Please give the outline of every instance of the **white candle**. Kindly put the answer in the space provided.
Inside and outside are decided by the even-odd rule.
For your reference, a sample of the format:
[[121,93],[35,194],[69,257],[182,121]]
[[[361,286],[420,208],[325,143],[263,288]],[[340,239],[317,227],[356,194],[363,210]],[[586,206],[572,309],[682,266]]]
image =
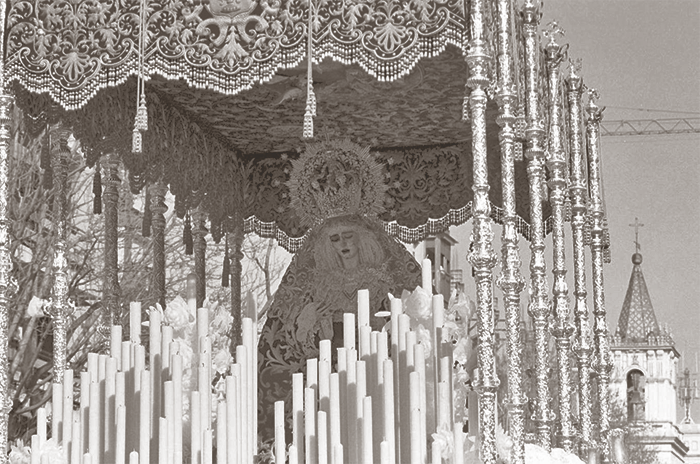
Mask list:
[[62,391],[63,393],[62,406],[63,404],[62,419],[63,430],[62,433],[63,449],[66,459],[70,459],[70,445],[72,441],[73,417],[73,371],[67,368],[64,372]]
[[206,336],[200,339],[200,348],[198,370],[198,389],[200,393],[200,402],[201,400],[200,410],[202,415],[201,422],[201,426],[203,431],[211,429],[211,409],[212,405],[211,394],[211,380],[210,376],[211,356],[211,344],[209,336]]
[[117,360],[117,370],[120,370],[121,362],[122,333],[122,325],[114,325],[111,327],[110,346],[110,356]]
[[357,359],[356,361],[357,351],[352,348],[346,351],[346,370],[347,374],[346,395],[347,393],[346,406],[347,411],[346,422],[347,434],[348,438],[346,445],[349,462],[354,463],[358,463],[357,449],[358,445],[357,434],[357,421],[358,417],[357,404]]
[[139,455],[137,451],[132,451],[129,456],[129,464],[139,464]]
[[317,449],[316,420],[315,390],[308,387],[304,389],[305,423],[305,464],[317,464]]
[[203,431],[203,464],[213,464],[213,458],[212,437],[212,429],[207,429]]
[[344,342],[343,346],[347,349],[355,349],[355,318],[354,314],[350,313],[344,313],[343,316]]
[[360,359],[364,361],[368,361],[371,353],[371,327],[367,326],[359,326],[359,353]]
[[238,463],[244,463],[244,444],[242,439],[241,441],[242,430],[246,425],[243,421],[243,417],[242,413],[243,409],[244,399],[242,395],[242,389],[241,368],[240,364],[237,363],[232,366],[232,374],[236,387],[237,395],[234,397],[236,405],[235,407],[236,411],[236,423],[237,421],[236,429],[238,432],[236,438],[238,446],[237,447]]
[[319,343],[319,362],[324,361],[331,362],[331,356],[332,352],[331,347],[331,340],[321,340]]
[[46,408],[41,407],[37,411],[37,434],[39,442],[39,447],[43,446],[47,439],[47,415]]
[[391,462],[390,459],[390,449],[389,445],[386,441],[382,441],[380,444],[380,463],[383,464],[388,464]]
[[462,430],[462,424],[458,422],[455,422],[453,430],[454,434],[454,446],[453,453],[454,451],[453,460],[453,464],[464,464],[464,453],[463,444],[464,434]]
[[200,395],[198,391],[192,391],[191,394],[190,408],[191,428],[191,435],[190,439],[191,445],[191,464],[197,464],[201,463],[202,451],[201,413],[200,409],[201,405],[200,399]]
[[[329,361],[319,361],[318,366],[319,371],[318,384],[319,410],[325,412],[328,416],[330,413],[330,372],[331,370]],[[327,429],[325,433],[329,433]]]
[[[91,457],[90,453],[85,453],[82,460],[82,464],[93,464],[93,461]],[[42,464],[46,463],[47,464],[49,463],[49,459],[48,456],[42,456]]]
[[442,448],[441,443],[436,440],[434,440],[431,446],[432,464],[441,464],[442,460],[441,456]]
[[244,345],[240,345],[236,347],[236,360],[240,367],[240,379],[241,385],[240,396],[243,400],[240,405],[241,409],[241,422],[242,428],[239,429],[242,439],[241,439],[243,458],[243,463],[247,463],[248,457],[251,451],[249,439],[249,435],[246,433],[248,425],[251,421],[249,412],[250,406],[248,399],[251,394],[249,390],[249,375],[247,349]]
[[383,418],[384,422],[383,425],[384,439],[387,443],[389,448],[389,454],[388,461],[392,464],[396,462],[395,456],[398,451],[396,448],[395,429],[394,386],[393,372],[394,370],[394,363],[390,360],[385,360],[383,364],[383,373],[384,377],[383,388],[383,403],[384,411]]
[[[72,442],[70,446],[70,463],[76,463],[80,462],[80,457],[82,453],[81,428],[81,424],[80,417],[79,413],[74,413],[72,420]],[[124,464],[122,460],[122,462],[114,464]]]
[[[248,368],[249,396],[252,400],[251,405],[254,405],[248,410],[249,423],[251,426],[247,428],[249,436],[250,450],[251,456],[257,455],[257,363],[256,328],[251,318],[247,317],[242,319],[242,342],[247,349],[247,354],[248,358],[247,363]],[[256,308],[253,308],[254,313]]]
[[285,463],[285,445],[284,412],[284,401],[276,401],[274,405],[275,441],[275,463]]
[[297,464],[301,462],[299,456],[301,453],[299,452],[294,444],[291,444],[289,450],[289,464]]
[[140,344],[141,322],[141,302],[130,302],[130,341],[133,343]]
[[307,367],[306,376],[306,387],[311,388],[318,389],[318,361],[315,357],[310,359],[307,359],[306,363]]
[[[419,386],[419,398],[420,402],[419,406],[420,410],[421,454],[421,462],[427,462],[427,433],[428,429],[427,414],[427,402],[426,379],[425,352],[422,344],[416,344],[414,347],[414,351],[415,371],[420,375]],[[434,428],[434,425],[431,429],[431,432]]]
[[227,402],[221,400],[217,405],[216,441],[217,447],[217,462],[225,462],[228,456],[227,429]]
[[151,397],[150,393],[151,381],[150,371],[144,370],[141,374],[140,410],[140,426],[139,449],[139,454],[140,464],[150,464],[150,446],[151,424]]
[[318,441],[317,439],[318,447],[318,464],[328,464],[328,445],[327,426],[328,428],[327,419],[327,415],[325,411],[317,411],[317,431]]
[[[295,458],[300,464],[303,460],[303,449],[302,445],[303,441],[302,437],[304,436],[303,428],[304,420],[304,398],[303,373],[294,373],[292,376],[292,387],[293,391],[292,406],[292,423],[293,441],[292,445],[298,454]],[[290,447],[290,461],[291,459],[291,449]]]
[[171,326],[166,325],[162,326],[161,335],[161,367],[162,369],[161,378],[165,380],[171,380],[171,355],[170,348],[173,336],[173,330]]
[[182,464],[183,460],[183,449],[182,445],[183,441],[182,432],[183,403],[182,382],[182,357],[178,354],[171,357],[171,363],[173,387],[173,429],[174,433],[173,438],[173,454],[174,464]]
[[357,299],[358,303],[358,318],[357,322],[359,328],[366,326],[370,326],[370,306],[369,289],[362,289],[358,291]]
[[121,405],[116,407],[116,418],[117,424],[116,428],[115,451],[115,464],[125,464],[126,442],[126,409],[124,405]]
[[[334,446],[341,443],[341,421],[340,398],[340,379],[338,373],[330,373],[330,398],[329,431],[329,449],[333,454]],[[333,458],[331,454],[331,462]]]
[[63,417],[63,385],[62,383],[63,379],[57,379],[60,381],[52,383],[52,418],[51,425],[52,435],[58,444],[61,442],[63,425],[62,415]]
[[410,460],[411,464],[421,464],[421,458],[422,448],[420,442],[421,437],[420,414],[419,384],[420,380],[419,374],[416,372],[411,372],[409,375],[409,395],[410,399],[409,403],[410,431]]
[[167,420],[166,424],[167,426],[165,431],[166,435],[164,439],[166,454],[165,458],[167,463],[174,463],[175,460],[174,455],[174,402],[174,389],[173,382],[170,380],[163,383],[163,397],[162,402],[164,410],[164,416]]
[[340,443],[347,447],[348,439],[347,419],[348,415],[347,402],[347,387],[348,383],[347,376],[347,353],[345,348],[338,348],[337,367],[339,386],[339,404],[341,417],[340,430]]
[[450,393],[451,391],[446,381],[440,381],[438,385],[439,396],[438,407],[439,408],[438,421],[439,427],[447,430],[451,430],[451,413],[449,407],[450,404],[449,399]]
[[424,258],[422,262],[422,285],[421,285],[424,290],[430,294],[432,294],[432,263],[428,258]]
[[152,415],[150,419],[151,427],[151,435],[156,443],[159,443],[159,419],[161,415],[161,390],[162,358],[161,345],[162,341],[161,332],[161,328],[162,316],[160,311],[153,309],[149,311],[149,364],[151,383],[150,388]]
[[97,464],[101,456],[100,443],[101,422],[100,419],[100,385],[96,382],[91,382],[89,386],[89,433],[88,450],[93,459],[94,463]]
[[106,359],[106,367],[104,389],[104,433],[103,437],[105,458],[105,462],[112,462],[114,459],[115,416],[116,386],[117,363],[115,358],[111,357]]
[[363,451],[363,460],[364,464],[373,464],[373,452],[372,407],[372,397],[363,397],[363,417],[362,422],[363,438],[362,436],[363,443],[362,447]]
[[[39,443],[40,439],[38,435],[31,435],[31,447],[30,464],[40,464],[40,457],[41,459],[40,445]],[[76,462],[78,461],[73,461]]]
[[226,440],[228,441],[227,452],[227,464],[239,464],[238,457],[238,443],[239,437],[237,423],[237,418],[236,399],[238,392],[236,384],[236,379],[231,375],[226,378],[226,411],[227,419]]
[[333,450],[334,464],[343,464],[344,460],[343,453],[344,448],[342,444],[338,443],[336,443],[333,448]]
[[159,426],[158,441],[158,464],[168,464],[168,445],[167,441],[168,419],[159,416],[158,421]]

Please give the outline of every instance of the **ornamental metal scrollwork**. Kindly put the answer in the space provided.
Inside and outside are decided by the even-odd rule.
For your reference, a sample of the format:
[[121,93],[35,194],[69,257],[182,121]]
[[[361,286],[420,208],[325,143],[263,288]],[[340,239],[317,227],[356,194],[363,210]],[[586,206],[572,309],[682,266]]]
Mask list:
[[[139,36],[141,29],[141,9],[145,6],[144,63],[146,76],[159,74],[169,79],[182,79],[197,87],[204,87],[228,94],[235,94],[250,88],[256,83],[270,80],[278,70],[297,66],[307,54],[306,48],[309,10],[308,2],[301,0],[211,0],[207,2],[171,0],[148,0],[143,3],[138,0],[86,0],[80,1],[12,0],[8,16],[7,79],[19,82],[32,92],[49,94],[66,109],[80,108],[102,88],[119,85],[139,70]],[[364,2],[334,0],[313,5],[313,59],[316,63],[328,56],[347,63],[356,63],[380,80],[395,80],[411,71],[420,58],[439,55],[449,43],[466,50],[467,21],[462,0],[441,0],[433,2],[414,0],[400,4],[388,1]]]

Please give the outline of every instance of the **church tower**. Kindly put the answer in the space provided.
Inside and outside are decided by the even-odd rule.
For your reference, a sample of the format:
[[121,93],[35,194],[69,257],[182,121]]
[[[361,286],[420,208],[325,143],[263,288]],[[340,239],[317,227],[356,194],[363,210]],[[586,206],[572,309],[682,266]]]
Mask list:
[[677,391],[676,384],[679,353],[676,349],[670,331],[660,328],[655,314],[641,267],[643,261],[638,240],[638,228],[641,224],[636,220],[636,251],[632,256],[632,270],[625,298],[611,345],[613,356],[614,368],[611,380],[611,389],[617,401],[623,405],[623,413],[628,422],[646,423],[648,427],[642,442],[656,450],[659,462],[666,464],[684,462],[689,448],[682,442],[682,434],[676,425],[677,419]]
[[655,315],[642,270],[642,255],[638,251],[632,255],[633,267],[627,291],[615,333],[613,337],[612,349],[614,357],[613,391],[617,392],[619,400],[624,404],[627,421],[665,422],[675,423],[677,419],[676,383],[679,354],[674,346],[674,342],[669,332],[660,328]]

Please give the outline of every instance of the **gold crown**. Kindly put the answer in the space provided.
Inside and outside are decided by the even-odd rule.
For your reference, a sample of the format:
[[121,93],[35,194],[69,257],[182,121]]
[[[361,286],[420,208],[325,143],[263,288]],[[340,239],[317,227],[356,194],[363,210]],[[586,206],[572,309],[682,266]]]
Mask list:
[[384,211],[384,198],[387,187],[384,183],[382,167],[369,152],[369,147],[362,147],[346,139],[344,140],[327,140],[308,144],[306,149],[298,159],[292,162],[293,167],[288,184],[290,190],[291,206],[297,211],[303,224],[309,226],[317,224],[328,218],[351,214],[374,216]]

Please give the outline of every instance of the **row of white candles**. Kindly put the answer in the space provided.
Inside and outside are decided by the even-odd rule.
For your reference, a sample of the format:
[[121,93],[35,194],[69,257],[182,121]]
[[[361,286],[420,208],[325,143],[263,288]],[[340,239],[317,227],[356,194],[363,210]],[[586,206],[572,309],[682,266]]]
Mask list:
[[[51,416],[51,437],[60,445],[66,461],[71,464],[163,464],[202,463],[252,464],[257,453],[257,371],[256,327],[252,319],[244,318],[242,322],[242,345],[236,347],[236,361],[225,380],[226,400],[216,402],[216,424],[212,419],[212,382],[211,343],[208,333],[209,318],[207,308],[194,309],[194,298],[187,298],[192,311],[196,311],[197,368],[192,374],[197,380],[196,389],[190,393],[190,419],[189,436],[185,436],[187,429],[183,424],[183,367],[180,343],[173,340],[173,328],[162,324],[162,314],[154,309],[149,312],[149,357],[146,365],[146,348],[141,343],[141,304],[132,302],[130,310],[130,335],[128,341],[122,341],[122,326],[112,326],[110,356],[89,353],[87,371],[80,373],[80,408],[73,411],[73,370],[65,370],[63,382],[53,384]],[[39,408],[37,416],[37,434],[32,437],[31,464],[43,464],[41,450],[47,439],[47,409]],[[187,438],[189,438],[189,456],[185,456]],[[214,457],[214,440],[216,440],[216,461]]]
[[[129,341],[122,341],[122,326],[112,328],[110,355],[89,354],[87,371],[80,374],[80,408],[73,411],[73,372],[66,369],[62,383],[53,383],[51,434],[61,445],[68,464],[224,463],[229,464],[252,464],[257,453],[257,375],[256,322],[243,318],[242,345],[236,348],[236,362],[225,380],[226,396],[212,405],[211,343],[208,334],[208,309],[197,308],[197,389],[191,392],[189,437],[183,423],[183,360],[178,342],[174,342],[172,328],[162,323],[160,311],[149,311],[149,357],[141,341],[141,308],[139,303],[131,303]],[[273,451],[277,463],[304,464],[406,463],[415,464],[463,463],[463,425],[453,423],[451,348],[442,342],[443,296],[432,296],[431,352],[418,340],[399,299],[391,298],[390,339],[387,332],[370,330],[369,292],[358,291],[358,313],[344,315],[344,346],[337,349],[337,365],[331,366],[331,341],[321,340],[319,358],[308,360],[304,387],[304,373],[293,374],[292,443],[285,444],[284,403],[275,403],[275,442]],[[47,438],[47,411],[43,408],[38,411],[37,434],[32,437],[32,464],[42,464],[39,451]],[[445,462],[440,440],[429,439],[436,432],[453,434],[453,454]],[[431,289],[430,261],[423,262],[423,289]],[[188,456],[183,456],[187,437],[191,448]],[[216,408],[216,423],[212,419],[212,407]]]
[[[391,298],[391,339],[385,331],[372,331],[370,325],[369,292],[363,289],[358,294],[357,325],[354,314],[344,314],[344,346],[337,349],[337,364],[333,373],[331,362],[331,341],[320,341],[319,358],[307,360],[306,373],[292,374],[292,443],[287,447],[285,440],[285,405],[281,400],[275,403],[275,462],[295,464],[370,464],[375,463],[390,464],[403,463],[418,464],[450,462],[460,464],[465,460],[462,424],[453,422],[451,348],[441,340],[444,320],[444,303],[442,295],[433,295],[431,304],[432,320],[430,353],[417,340],[417,333],[410,328],[410,317],[404,313],[401,300]],[[453,435],[452,455],[443,460],[443,441],[430,439],[438,430]],[[423,289],[431,289],[430,261],[423,262]]]

